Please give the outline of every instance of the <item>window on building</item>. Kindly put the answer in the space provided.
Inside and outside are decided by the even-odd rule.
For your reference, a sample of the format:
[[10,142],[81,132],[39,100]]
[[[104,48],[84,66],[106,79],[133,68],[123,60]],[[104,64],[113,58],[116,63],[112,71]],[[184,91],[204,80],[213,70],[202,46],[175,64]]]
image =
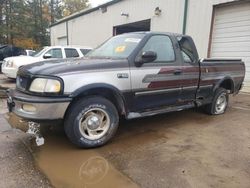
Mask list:
[[155,35],[157,36],[152,36],[147,42],[143,48],[141,52],[152,51],[157,53],[157,58],[154,62],[160,63],[171,62],[175,60],[175,55],[171,39],[168,36],[164,35]]
[[76,49],[70,48],[65,48],[65,50],[66,58],[77,57],[79,57],[79,55]]

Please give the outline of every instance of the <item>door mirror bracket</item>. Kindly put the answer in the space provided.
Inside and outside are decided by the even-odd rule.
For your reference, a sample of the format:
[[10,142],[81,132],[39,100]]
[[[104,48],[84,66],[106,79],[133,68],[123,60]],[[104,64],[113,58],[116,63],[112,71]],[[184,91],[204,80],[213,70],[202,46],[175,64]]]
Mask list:
[[143,52],[142,55],[138,56],[135,61],[135,65],[138,67],[142,66],[144,63],[147,63],[155,61],[157,58],[157,53],[153,51],[145,51],[147,52]]
[[46,59],[52,58],[52,55],[48,53],[47,53],[45,54],[44,54],[43,58]]

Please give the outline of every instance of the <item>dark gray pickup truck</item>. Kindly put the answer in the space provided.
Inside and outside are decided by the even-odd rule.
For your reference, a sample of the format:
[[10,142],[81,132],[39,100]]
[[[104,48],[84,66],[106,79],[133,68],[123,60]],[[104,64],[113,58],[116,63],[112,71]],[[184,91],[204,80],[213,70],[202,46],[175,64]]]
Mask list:
[[237,94],[241,88],[245,74],[245,65],[240,59],[199,59],[197,51],[193,41],[190,36],[169,33],[147,32],[140,32],[120,35],[113,37],[91,52],[85,58],[69,60],[53,60],[20,67],[17,78],[16,89],[9,91],[8,105],[10,110],[20,117],[37,122],[44,120],[63,120],[66,134],[72,142],[78,146],[86,148],[100,146],[104,144],[114,136],[119,124],[119,118],[123,116],[128,119],[137,118],[203,106],[209,114],[223,114],[227,108],[229,94]]

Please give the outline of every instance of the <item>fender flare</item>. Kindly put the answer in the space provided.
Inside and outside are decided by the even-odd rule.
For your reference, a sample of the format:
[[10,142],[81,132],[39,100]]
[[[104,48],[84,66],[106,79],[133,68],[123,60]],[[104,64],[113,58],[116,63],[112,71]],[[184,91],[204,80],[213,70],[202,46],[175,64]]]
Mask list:
[[215,92],[220,86],[224,81],[229,80],[231,83],[231,89],[230,90],[233,94],[235,90],[235,85],[233,79],[229,76],[227,76],[217,82],[213,88],[213,92]]
[[[80,97],[86,93],[88,91],[98,89],[104,89],[112,92],[114,95],[119,106],[119,111],[120,109],[122,114],[127,112],[127,110],[124,96],[123,95],[119,89],[112,85],[105,83],[93,83],[95,84],[91,84],[83,86],[79,88],[70,94],[69,97],[74,98]],[[113,102],[112,100],[111,102]],[[101,94],[100,95],[101,97]]]

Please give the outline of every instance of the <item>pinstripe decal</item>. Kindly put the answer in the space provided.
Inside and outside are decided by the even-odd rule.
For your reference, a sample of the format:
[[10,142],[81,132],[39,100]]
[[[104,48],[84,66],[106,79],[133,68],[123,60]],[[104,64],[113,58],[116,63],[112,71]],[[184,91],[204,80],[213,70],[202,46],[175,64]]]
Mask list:
[[167,89],[153,90],[146,91],[138,92],[135,93],[136,96],[146,95],[155,94],[159,94],[171,92],[179,91],[182,89],[180,88],[170,88],[172,89]]

